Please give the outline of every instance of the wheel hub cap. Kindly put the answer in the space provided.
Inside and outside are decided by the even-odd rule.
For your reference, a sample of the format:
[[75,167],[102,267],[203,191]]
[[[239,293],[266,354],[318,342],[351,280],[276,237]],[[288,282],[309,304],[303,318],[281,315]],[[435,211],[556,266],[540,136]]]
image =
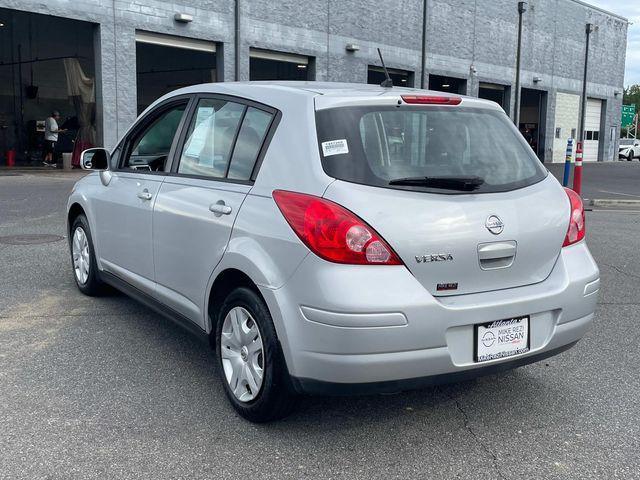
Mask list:
[[225,378],[235,397],[242,402],[252,401],[259,393],[263,382],[264,368],[264,348],[260,330],[249,312],[241,307],[234,307],[228,312],[223,323],[220,341],[220,352]]

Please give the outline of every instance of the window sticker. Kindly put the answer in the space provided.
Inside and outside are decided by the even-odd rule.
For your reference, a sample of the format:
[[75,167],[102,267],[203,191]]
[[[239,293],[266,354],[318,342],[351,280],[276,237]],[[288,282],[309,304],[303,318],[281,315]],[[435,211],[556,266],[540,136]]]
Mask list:
[[339,139],[330,141],[322,142],[322,149],[324,157],[341,154],[345,154],[349,153],[348,145],[346,139]]

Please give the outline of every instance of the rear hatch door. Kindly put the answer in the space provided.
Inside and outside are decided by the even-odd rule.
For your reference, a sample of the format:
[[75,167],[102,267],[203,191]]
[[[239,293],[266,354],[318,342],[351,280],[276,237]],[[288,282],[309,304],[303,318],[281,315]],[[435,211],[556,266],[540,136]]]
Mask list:
[[549,275],[560,252],[569,222],[569,201],[563,189],[542,165],[520,133],[501,109],[489,102],[419,91],[413,96],[395,95],[387,89],[381,98],[359,98],[334,100],[322,96],[316,103],[316,119],[320,154],[325,172],[337,180],[325,192],[325,197],[347,207],[367,222],[390,244],[416,278],[434,295],[455,295],[509,288],[541,282]]
[[336,181],[327,190],[325,197],[350,209],[375,229],[392,247],[419,282],[434,296],[474,293],[515,287],[541,282],[549,275],[557,259],[568,227],[569,207],[566,195],[550,175],[546,180],[529,187],[509,192],[490,194],[442,195],[378,188]]

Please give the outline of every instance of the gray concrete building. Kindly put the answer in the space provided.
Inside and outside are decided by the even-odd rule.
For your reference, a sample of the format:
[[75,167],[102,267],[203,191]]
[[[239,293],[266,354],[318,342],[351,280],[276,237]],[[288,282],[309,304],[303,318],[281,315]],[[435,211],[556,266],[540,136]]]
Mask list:
[[[193,83],[258,79],[299,79],[379,83],[382,74],[376,48],[380,47],[396,85],[420,86],[490,99],[499,102],[508,114],[513,114],[518,17],[517,0],[324,0],[203,0],[191,2],[152,0],[0,0],[0,157],[12,149],[23,163],[38,161],[43,121],[52,109],[60,110],[68,126],[66,150],[93,144],[113,146],[143,108],[165,92]],[[592,22],[597,28],[591,37],[585,130],[585,161],[617,160],[628,20],[576,0],[530,0],[523,16],[520,128],[543,162],[563,161],[568,137],[577,137],[585,48],[585,25]]]

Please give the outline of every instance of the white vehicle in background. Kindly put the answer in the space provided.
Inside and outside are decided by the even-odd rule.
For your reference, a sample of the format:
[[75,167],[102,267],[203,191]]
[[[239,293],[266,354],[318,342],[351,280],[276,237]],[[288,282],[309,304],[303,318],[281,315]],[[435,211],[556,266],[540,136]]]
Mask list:
[[620,139],[619,152],[619,159],[624,158],[628,161],[632,161],[634,157],[635,158],[640,158],[640,139]]

